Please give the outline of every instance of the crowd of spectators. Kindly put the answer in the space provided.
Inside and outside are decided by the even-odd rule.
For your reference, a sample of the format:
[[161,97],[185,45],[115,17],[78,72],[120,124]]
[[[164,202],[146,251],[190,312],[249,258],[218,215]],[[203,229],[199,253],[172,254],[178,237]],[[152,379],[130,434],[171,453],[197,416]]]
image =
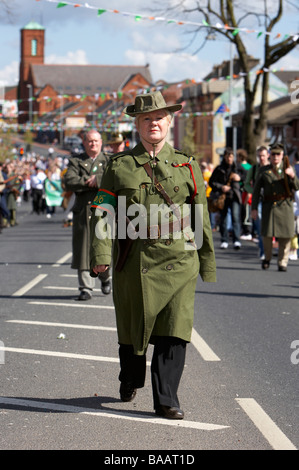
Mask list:
[[[49,219],[55,212],[55,206],[60,205],[63,198],[63,189],[61,186],[61,177],[68,164],[68,159],[58,156],[50,156],[46,157],[39,155],[29,153],[21,158],[9,159],[0,164],[0,230],[18,225],[17,216],[17,207],[23,202],[31,202],[32,208],[32,213],[39,215],[44,214]],[[47,190],[46,185],[48,181],[50,188],[49,195],[53,197],[47,197]],[[55,196],[60,203],[55,202]]]
[[[213,231],[219,231],[221,238],[220,248],[226,250],[229,246],[230,240],[232,240],[233,248],[237,250],[241,249],[244,240],[254,243],[258,246],[258,255],[262,262],[265,258],[263,242],[261,231],[263,193],[259,194],[258,216],[253,219],[251,212],[252,196],[256,181],[260,173],[261,168],[268,166],[270,171],[274,172],[271,157],[273,150],[267,146],[260,146],[256,153],[256,161],[253,165],[249,163],[247,153],[244,149],[238,149],[235,155],[232,148],[227,148],[219,165],[215,168],[204,161],[201,162],[201,168],[206,186],[206,196],[211,197],[225,193],[225,200],[224,207],[217,212],[210,212],[210,218]],[[289,254],[289,260],[298,260],[299,208],[299,192],[294,185],[291,197],[287,198],[292,205],[294,214],[294,230],[291,239],[291,246]],[[295,179],[299,177],[299,158],[295,156],[291,163],[295,171]],[[274,206],[283,204],[284,195],[279,195],[280,201],[273,200]],[[278,237],[273,236],[274,249],[278,247]],[[282,181],[284,170],[280,170],[283,172],[280,178]],[[283,156],[283,146],[281,150]],[[274,199],[278,197],[274,195]]]

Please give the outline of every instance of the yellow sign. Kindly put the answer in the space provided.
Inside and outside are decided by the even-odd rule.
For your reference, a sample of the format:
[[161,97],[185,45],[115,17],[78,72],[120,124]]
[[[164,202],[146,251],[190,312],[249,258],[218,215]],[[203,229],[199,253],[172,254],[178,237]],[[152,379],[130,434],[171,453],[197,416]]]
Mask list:
[[69,128],[81,128],[85,127],[86,123],[86,118],[82,117],[67,117],[66,120],[66,127]]

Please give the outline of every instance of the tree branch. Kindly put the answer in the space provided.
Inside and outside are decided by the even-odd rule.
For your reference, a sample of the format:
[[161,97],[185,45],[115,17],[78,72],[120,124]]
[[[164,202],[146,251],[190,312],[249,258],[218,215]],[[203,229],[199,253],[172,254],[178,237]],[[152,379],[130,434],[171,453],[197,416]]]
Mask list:
[[278,10],[276,16],[272,18],[272,19],[269,24],[267,28],[267,32],[271,32],[272,31],[274,26],[278,23],[282,16],[283,10],[283,0],[279,0]]
[[6,20],[7,19],[9,23],[13,23],[16,17],[14,7],[15,9],[14,0],[0,0],[0,9],[1,11],[0,16],[0,20],[2,19]]
[[267,55],[267,59],[265,62],[265,67],[269,67],[276,62],[286,55],[296,47],[299,43],[299,39],[298,38],[295,42],[292,38],[287,38],[287,39],[276,44],[268,47]]

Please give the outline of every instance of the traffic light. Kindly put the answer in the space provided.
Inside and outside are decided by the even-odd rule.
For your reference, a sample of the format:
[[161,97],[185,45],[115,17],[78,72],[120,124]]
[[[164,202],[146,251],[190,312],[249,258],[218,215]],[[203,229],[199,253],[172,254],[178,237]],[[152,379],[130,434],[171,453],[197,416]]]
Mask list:
[[22,156],[24,155],[24,148],[22,147],[20,147],[19,151],[19,155]]

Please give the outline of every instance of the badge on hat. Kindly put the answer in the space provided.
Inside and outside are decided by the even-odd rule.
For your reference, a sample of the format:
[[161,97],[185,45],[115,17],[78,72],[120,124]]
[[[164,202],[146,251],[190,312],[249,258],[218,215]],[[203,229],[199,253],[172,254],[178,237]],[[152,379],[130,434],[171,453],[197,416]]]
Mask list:
[[279,143],[275,143],[270,146],[270,149],[271,153],[278,153],[280,154],[283,150],[284,152],[284,148],[283,144]]

